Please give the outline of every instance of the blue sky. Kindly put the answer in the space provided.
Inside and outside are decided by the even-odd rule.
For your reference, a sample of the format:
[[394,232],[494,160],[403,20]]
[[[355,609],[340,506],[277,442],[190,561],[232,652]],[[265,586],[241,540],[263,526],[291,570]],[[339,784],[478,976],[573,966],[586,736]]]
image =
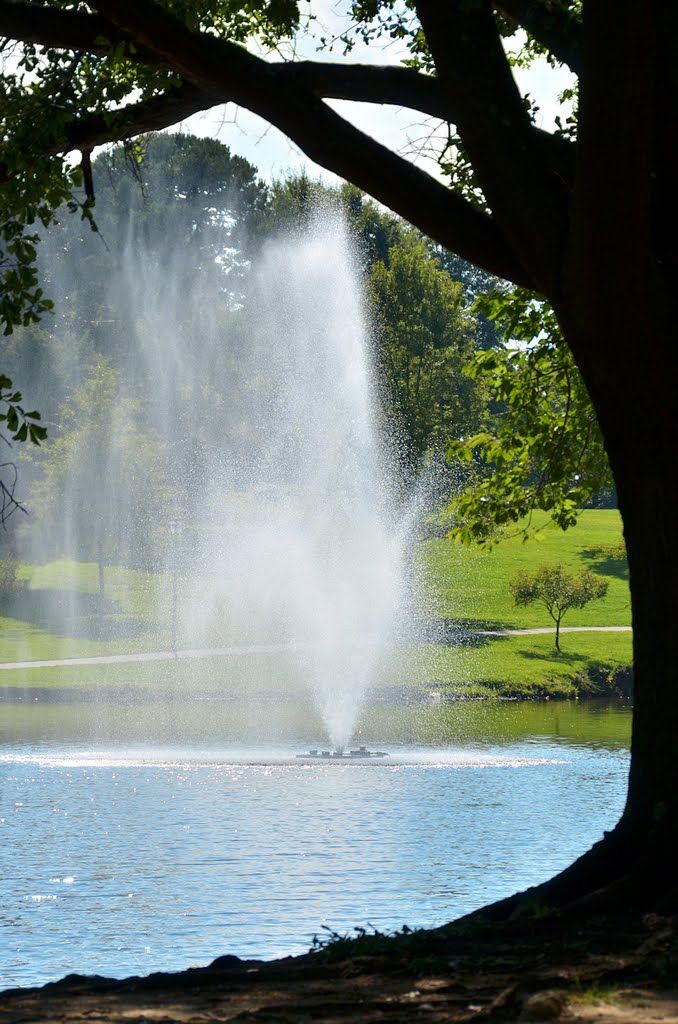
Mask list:
[[[334,178],[330,174],[307,159],[301,151],[276,129],[244,109],[228,104],[188,119],[182,126],[184,130],[200,135],[215,137],[229,146],[233,152],[246,158],[258,168],[262,177],[269,180],[305,169],[311,177]],[[387,106],[349,103],[338,101],[331,104],[358,127],[390,148],[415,160],[435,173],[435,164],[421,154],[421,141],[430,134],[432,124],[413,111]],[[574,80],[567,69],[549,67],[545,61],[540,61],[527,70],[518,69],[515,73],[522,91],[529,93],[539,106],[538,124],[545,129],[551,128],[558,108],[557,95]],[[344,14],[348,6],[345,0],[314,0],[309,6],[316,17],[313,35],[302,37],[295,50],[296,55],[307,59],[342,60],[340,47],[333,53],[326,50],[318,52],[316,39],[321,35],[335,36],[347,26]],[[356,42],[354,50],[346,60],[358,63],[398,63],[403,53],[401,44],[381,47]]]

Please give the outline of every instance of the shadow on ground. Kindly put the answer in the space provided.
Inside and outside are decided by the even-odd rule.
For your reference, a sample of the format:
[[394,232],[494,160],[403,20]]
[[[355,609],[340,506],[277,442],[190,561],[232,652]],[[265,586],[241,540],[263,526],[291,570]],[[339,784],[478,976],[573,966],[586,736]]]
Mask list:
[[415,627],[416,637],[420,642],[446,645],[451,647],[480,648],[491,642],[507,639],[502,636],[482,635],[486,633],[510,629],[511,625],[501,621],[495,620],[464,618],[447,618],[423,620]]
[[35,590],[23,588],[14,594],[11,601],[3,611],[12,618],[29,623],[55,635],[75,639],[106,640],[129,640],[157,632],[167,624],[136,618],[126,613],[115,600],[97,594],[51,588]]
[[581,556],[589,562],[589,568],[598,574],[607,576],[611,576],[625,580],[629,580],[629,574],[628,563],[625,557],[620,557],[615,554],[610,553],[604,548],[592,548],[581,551]]
[[0,1024],[16,1024],[27,1021],[73,1024],[94,1020],[103,1024],[117,1024],[122,1021],[189,1021],[193,1024],[212,1024],[216,1020],[237,1022],[312,1021],[316,1024],[340,1024],[358,1020],[364,1024],[498,1024],[502,1022],[542,1021],[587,1024],[646,1024],[651,1021],[675,1024],[678,1019],[678,938],[672,916],[630,908],[622,901],[604,914],[584,910],[568,915],[553,911],[511,922],[458,922],[433,931],[410,930],[393,939],[376,933],[358,941],[343,940],[309,955],[269,962],[240,960],[235,955],[221,955],[210,965],[175,974],[158,973],[122,980],[71,974],[56,984],[6,991],[0,1001]]
[[519,656],[529,660],[546,661],[552,661],[554,658],[564,665],[583,662],[584,661],[593,665],[599,663],[589,659],[574,650],[561,649],[559,652],[555,647],[555,639],[553,648],[547,651],[539,650],[522,649],[516,652]]

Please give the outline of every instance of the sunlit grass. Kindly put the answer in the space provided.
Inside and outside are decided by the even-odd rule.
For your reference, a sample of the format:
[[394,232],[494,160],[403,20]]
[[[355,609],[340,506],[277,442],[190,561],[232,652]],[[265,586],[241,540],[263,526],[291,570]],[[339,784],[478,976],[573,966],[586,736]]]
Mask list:
[[[159,605],[168,609],[171,598],[171,581],[166,575],[113,566],[105,569],[105,592],[107,597],[118,604],[126,614],[142,619],[153,618]],[[74,591],[85,594],[97,594],[99,590],[98,564],[79,562],[70,559],[62,558],[40,566],[24,566],[21,574],[31,590],[45,590]]]
[[472,678],[501,691],[525,696],[538,695],[545,689],[553,694],[571,695],[572,681],[577,680],[576,686],[589,675],[608,676],[616,669],[629,665],[632,660],[632,634],[593,634],[579,633],[563,636],[561,654],[555,650],[553,636],[547,635],[512,637],[493,641],[474,652]]
[[0,686],[21,686],[74,690],[95,687],[116,691],[160,690],[170,698],[191,695],[219,695],[225,693],[235,695],[288,694],[292,692],[305,693],[303,680],[293,659],[283,652],[233,655],[175,659],[170,656],[163,660],[25,668],[0,672]]
[[[625,563],[613,562],[596,553],[602,548],[614,546],[622,538],[620,514],[613,510],[588,510],[581,513],[578,526],[566,532],[546,525],[541,534],[541,540],[531,539],[525,542],[517,537],[505,540],[492,549],[465,548],[448,539],[424,541],[419,548],[417,558],[419,585],[418,599],[426,611],[441,618],[468,620],[483,623],[479,628],[529,628],[550,626],[551,621],[546,610],[539,604],[521,608],[514,607],[508,588],[509,581],[521,570],[531,570],[544,562],[561,562],[572,571],[586,566],[607,576],[609,587],[607,595],[579,610],[573,609],[566,614],[563,626],[592,625],[628,625],[631,621],[630,597]],[[548,518],[535,515],[535,522],[545,524]]]
[[[604,675],[631,662],[631,634],[576,634],[565,634],[561,654],[556,653],[551,635],[523,636],[491,639],[479,646],[450,647],[438,644],[409,645],[398,648],[372,682],[371,690],[397,701],[440,695],[443,699],[450,693],[470,697],[492,694],[530,697],[542,696],[545,689],[554,696],[574,696],[577,691],[571,680],[593,670]],[[257,698],[289,693],[302,700],[309,696],[304,675],[292,653],[264,652],[255,655],[234,653],[218,657],[105,664],[9,669],[0,672],[0,687],[35,687],[68,691],[86,688],[103,688],[110,691],[160,690],[170,698],[224,694]]]
[[[122,641],[100,641],[60,636],[26,622],[6,617],[0,617],[0,662],[42,661],[63,658],[98,656],[104,654],[125,653],[129,648],[129,643]],[[157,647],[153,637],[148,636],[144,638],[145,650],[151,650]],[[6,685],[5,676],[0,676],[0,685]]]
[[[631,633],[564,633],[561,638],[562,653],[556,653],[553,634],[499,638],[475,638],[458,644],[456,630],[551,627],[551,620],[542,605],[514,608],[507,583],[520,569],[531,569],[543,562],[561,561],[572,570],[587,565],[608,575],[609,591],[605,598],[566,615],[562,625],[627,625],[631,617],[626,565],[601,556],[599,550],[615,546],[621,538],[621,519],[615,510],[584,511],[576,528],[568,532],[545,528],[541,540],[508,539],[491,551],[463,548],[446,539],[422,542],[416,556],[418,603],[425,613],[448,624],[449,642],[401,646],[383,668],[374,684],[385,692],[423,694],[455,692],[469,697],[494,692],[532,696],[548,691],[554,695],[571,695],[573,679],[594,671],[599,676],[631,662]],[[0,617],[0,662],[10,663],[170,650],[172,582],[166,575],[116,567],[106,567],[106,606],[102,615],[96,602],[99,586],[97,564],[61,559],[44,566],[22,566],[27,609],[43,595],[56,598],[57,616],[51,621]],[[102,686],[118,689],[163,687],[175,692],[260,691],[262,678],[269,692],[304,690],[299,668],[285,653],[107,665],[40,667],[0,670],[0,686],[75,688]],[[230,617],[227,611],[200,637],[179,621],[178,648],[276,641],[283,637],[255,635],[257,626],[246,617]],[[195,581],[178,577],[179,602],[196,592]],[[76,594],[86,595],[69,610],[69,604]]]
[[386,677],[391,686],[411,685],[430,694],[437,692],[444,696],[449,690],[468,696],[487,695],[487,691],[528,697],[541,695],[545,687],[552,695],[573,696],[577,691],[571,680],[583,677],[591,672],[604,676],[632,662],[631,633],[574,633],[561,636],[562,653],[556,652],[552,633],[487,639],[476,646],[449,646],[438,644],[413,645],[395,656]]

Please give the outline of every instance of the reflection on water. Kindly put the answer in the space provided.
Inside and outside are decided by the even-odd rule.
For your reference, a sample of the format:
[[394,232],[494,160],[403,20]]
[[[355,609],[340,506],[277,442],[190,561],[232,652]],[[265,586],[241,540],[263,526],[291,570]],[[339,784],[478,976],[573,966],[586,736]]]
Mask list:
[[304,764],[293,754],[323,740],[313,720],[294,707],[266,708],[259,720],[235,706],[202,708],[178,704],[161,715],[159,707],[98,708],[94,705],[4,706],[0,740],[0,826],[4,861],[0,886],[0,987],[41,983],[73,971],[121,976],[204,963],[223,953],[263,958],[305,950],[324,925],[340,932],[370,924],[379,929],[438,924],[550,875],[587,848],[620,815],[625,791],[630,713],[567,704],[535,705],[494,703],[372,710],[364,717],[360,740],[391,750],[390,759],[366,764]]
[[[95,701],[80,703],[27,701],[3,704],[0,719],[0,751],[8,744],[55,747],[61,744],[97,746],[164,745],[202,748],[247,745],[303,749],[327,742],[321,722],[309,697],[307,703],[297,700],[250,701],[246,699],[166,700],[159,702],[100,703]],[[565,701],[459,701],[439,704],[373,705],[365,709],[352,742],[370,745],[393,744],[402,746],[441,747],[477,742],[501,745],[542,736],[568,743],[581,743],[618,749],[629,745],[632,713],[627,705],[616,703]]]

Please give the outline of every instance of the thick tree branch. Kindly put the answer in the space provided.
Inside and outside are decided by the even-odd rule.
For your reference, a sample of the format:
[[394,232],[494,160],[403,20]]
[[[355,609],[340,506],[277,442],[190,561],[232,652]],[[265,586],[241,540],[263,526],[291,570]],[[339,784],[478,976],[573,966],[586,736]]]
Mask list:
[[[65,125],[62,137],[40,151],[40,155],[49,157],[75,150],[90,150],[97,146],[125,140],[140,134],[165,129],[198,112],[209,109],[223,101],[221,97],[197,88],[192,83],[184,82],[166,93],[135,104],[130,104],[110,113],[84,116]],[[4,164],[0,163],[0,185],[17,172],[15,168],[10,172]],[[32,160],[38,156],[37,152],[32,154]]]
[[[464,118],[464,104],[457,110],[458,96],[448,83],[404,68],[373,68],[309,62],[267,63],[228,41],[192,30],[160,6],[147,0],[101,0],[99,14],[87,15],[27,3],[0,1],[0,29],[13,37],[53,46],[79,47],[103,54],[125,42],[127,58],[174,69],[187,83],[162,96],[106,114],[73,122],[66,128],[62,148],[89,146],[166,126],[218,102],[234,102],[252,110],[285,132],[310,158],[358,185],[421,228],[435,240],[499,275],[532,287],[543,285],[538,274],[526,272],[524,254],[516,257],[514,244],[506,244],[506,230],[419,169],[366,136],[322,102],[321,97],[396,103],[457,123]],[[535,129],[527,118],[523,142],[558,181],[571,181],[571,147]],[[492,139],[495,165],[506,171],[501,137]],[[534,261],[540,272],[544,262]]]
[[536,41],[546,47],[557,60],[568,65],[575,74],[580,74],[582,67],[582,24],[561,0],[500,0],[496,3],[497,8],[519,23]]
[[[277,68],[280,79],[311,90],[320,97],[361,102],[380,103],[409,108],[449,123],[456,123],[455,113],[438,78],[403,67],[303,61],[270,63],[270,68]],[[134,44],[129,34],[116,27],[100,15],[59,9],[22,0],[0,0],[0,36],[47,47],[77,50],[103,56],[122,46],[125,57],[132,62],[166,67],[168,63],[143,45]],[[574,147],[565,140],[533,127],[534,139],[545,159],[563,180],[570,182],[574,175]],[[190,98],[176,93],[177,115],[172,122],[170,115],[171,93],[161,105],[171,119],[163,122],[163,114],[151,114],[149,125],[143,125],[139,117],[137,131],[146,131],[164,127],[221,100],[211,92],[204,94],[204,106],[195,91]],[[114,141],[134,133],[123,128],[123,133],[107,140],[105,133],[90,140],[82,137],[82,142]],[[198,105],[190,110],[192,101]]]
[[207,110],[224,101],[222,97],[200,89],[189,82],[184,82],[164,94],[123,107],[116,111],[101,115],[85,116],[72,122],[66,126],[63,140],[53,146],[46,155],[54,155],[74,149],[90,148],[128,139],[140,134],[160,130],[172,126],[196,113]]
[[[60,9],[48,5],[33,3],[28,0],[0,0],[0,36],[27,43],[58,49],[81,50],[100,55],[108,55],[116,47],[122,45],[129,46],[132,41],[126,34],[115,29],[110,22],[100,15]],[[157,56],[142,47],[135,47],[133,57],[136,62],[158,64]]]
[[[458,104],[453,104],[440,79],[405,67],[309,62],[297,62],[280,65],[280,75],[308,88],[321,97],[361,102],[389,104],[414,110],[452,124],[457,124]],[[530,125],[532,139],[542,158],[562,180],[569,183],[573,181],[575,168],[575,146],[565,139]]]
[[[308,89],[319,98],[325,98],[396,105],[445,121],[450,119],[438,80],[404,68],[386,66],[325,64],[316,62],[269,64],[286,86]],[[68,139],[76,149],[85,144],[97,145],[130,137],[136,134],[170,126],[196,113],[232,99],[229,94],[203,90],[185,81],[174,90],[145,102],[129,106],[108,116],[85,119],[75,124],[68,133]],[[567,140],[533,127],[534,142],[554,172],[569,184],[573,181],[575,170],[575,147]]]
[[97,8],[119,28],[156,54],[182,76],[207,92],[214,92],[255,112],[287,134],[312,160],[356,184],[412,222],[432,238],[475,263],[481,263],[496,274],[518,282],[532,281],[505,241],[493,220],[447,189],[435,179],[356,129],[307,89],[281,80],[278,68],[249,53],[240,46],[187,28],[182,22],[150,0],[101,0]]
[[532,126],[503,48],[490,0],[448,0],[444,5],[435,0],[418,0],[416,8],[441,80],[457,112],[456,125],[475,172],[497,223],[542,293],[552,296],[558,292],[566,229],[567,203],[562,181],[543,160],[534,140]]

